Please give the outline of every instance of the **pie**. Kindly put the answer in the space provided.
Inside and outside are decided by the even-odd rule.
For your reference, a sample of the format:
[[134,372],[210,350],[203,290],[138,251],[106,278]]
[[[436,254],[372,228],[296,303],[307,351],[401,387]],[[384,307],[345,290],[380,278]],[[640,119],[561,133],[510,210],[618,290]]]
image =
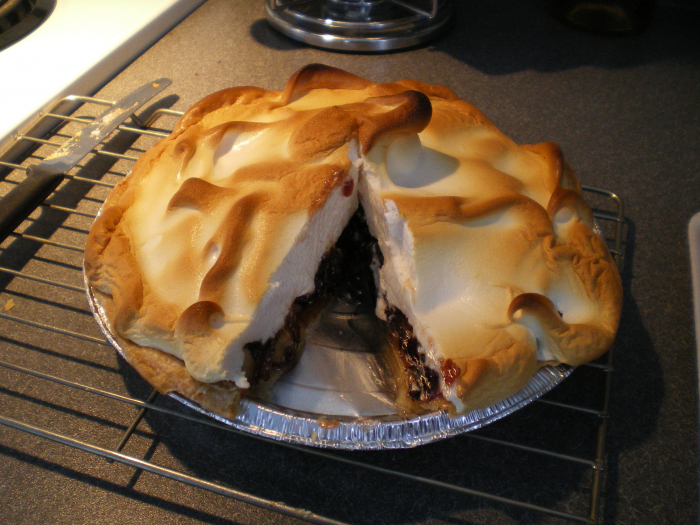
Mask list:
[[447,88],[410,80],[379,84],[335,68],[312,63],[292,75],[282,92],[242,86],[214,93],[187,110],[170,135],[141,156],[130,174],[110,193],[88,237],[84,266],[88,283],[129,363],[161,392],[176,392],[225,417],[234,417],[241,397],[265,390],[296,363],[303,349],[305,332],[338,294],[363,293],[387,328],[386,364],[395,381],[397,405],[407,412],[443,410],[455,414],[490,405],[519,391],[544,364],[579,365],[602,355],[613,342],[620,316],[622,291],[619,274],[603,239],[599,237],[576,175],[553,143],[519,146],[504,135],[475,108]]

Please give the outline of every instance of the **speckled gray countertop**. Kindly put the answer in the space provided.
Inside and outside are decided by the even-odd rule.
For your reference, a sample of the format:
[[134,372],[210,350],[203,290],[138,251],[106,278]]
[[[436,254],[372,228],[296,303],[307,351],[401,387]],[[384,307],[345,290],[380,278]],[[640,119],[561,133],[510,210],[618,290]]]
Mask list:
[[[624,311],[616,346],[604,486],[603,523],[637,525],[698,523],[698,392],[686,224],[700,208],[700,12],[693,2],[659,2],[649,31],[639,36],[613,38],[573,31],[551,19],[545,0],[457,1],[454,23],[449,33],[426,47],[383,55],[337,53],[310,48],[275,33],[264,20],[261,1],[209,0],[101,90],[99,97],[114,100],[153,78],[168,77],[173,81],[162,97],[181,111],[212,91],[241,84],[280,90],[294,70],[313,61],[336,66],[378,82],[409,78],[447,86],[482,110],[499,128],[519,143],[553,141],[560,144],[583,184],[616,191],[625,201]],[[249,438],[152,415],[143,421],[129,452],[241,490],[352,523],[400,524],[425,523],[476,524],[561,523],[565,521],[331,462]],[[294,523],[299,521],[78,452],[11,429],[0,428],[0,522],[9,524],[226,523]],[[490,443],[459,437],[409,451],[346,454],[374,464],[568,511],[586,505],[588,485],[585,470],[556,460],[542,460],[520,451],[504,453]],[[482,436],[505,437],[574,454],[589,455],[594,447],[594,425],[585,430],[552,407],[538,403],[484,430]],[[110,352],[94,358],[69,348],[75,364],[87,360],[111,373],[108,387],[143,396],[148,388]],[[68,393],[43,401],[57,420],[76,410],[96,411],[89,423],[110,419],[95,408],[74,408]],[[5,404],[42,395],[10,376],[0,387]],[[565,399],[589,388],[585,372],[574,376],[555,394]],[[37,340],[26,347],[52,360],[56,346]],[[6,332],[0,339],[2,355],[12,352],[13,339]],[[129,418],[116,411],[109,424],[119,428]]]

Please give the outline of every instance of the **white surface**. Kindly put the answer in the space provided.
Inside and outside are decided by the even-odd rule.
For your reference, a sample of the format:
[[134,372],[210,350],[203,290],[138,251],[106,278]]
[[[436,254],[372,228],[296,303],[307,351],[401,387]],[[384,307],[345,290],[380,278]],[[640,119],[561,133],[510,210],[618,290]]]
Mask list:
[[[91,95],[205,0],[57,0],[56,8],[46,21],[32,33],[0,53],[0,151],[15,134],[24,131],[38,113],[57,100],[68,94]],[[154,78],[160,76],[154,71]]]

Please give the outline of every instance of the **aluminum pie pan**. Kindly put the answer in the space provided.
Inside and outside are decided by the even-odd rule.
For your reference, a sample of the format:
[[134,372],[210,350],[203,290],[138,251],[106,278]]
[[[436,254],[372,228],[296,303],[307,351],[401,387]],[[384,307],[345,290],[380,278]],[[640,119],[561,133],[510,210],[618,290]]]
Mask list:
[[[390,393],[382,390],[377,374],[381,372],[372,352],[359,352],[351,333],[341,329],[335,341],[328,341],[326,330],[317,325],[311,328],[303,354],[297,366],[273,386],[270,399],[242,398],[236,418],[229,419],[205,409],[195,402],[177,393],[166,395],[188,407],[223,424],[247,433],[293,444],[340,450],[383,450],[412,448],[478,429],[517,411],[551,390],[571,374],[574,368],[565,365],[553,366],[547,365],[538,370],[524,387],[515,394],[489,407],[454,416],[441,411],[412,416],[403,416],[393,404]],[[105,337],[121,356],[125,357],[124,351],[114,334],[103,309],[84,276],[87,299],[92,313]],[[333,311],[329,315],[331,328],[337,328],[339,318],[343,327],[348,327],[348,320],[358,320],[359,315]],[[349,389],[337,386],[338,382],[353,386]],[[324,374],[335,382],[323,382]]]

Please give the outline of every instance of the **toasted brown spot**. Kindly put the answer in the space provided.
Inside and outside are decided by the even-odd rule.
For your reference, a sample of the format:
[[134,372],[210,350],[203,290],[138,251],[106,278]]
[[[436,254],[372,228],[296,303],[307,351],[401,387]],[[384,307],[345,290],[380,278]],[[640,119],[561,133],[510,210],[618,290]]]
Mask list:
[[188,136],[184,136],[177,141],[173,149],[173,158],[179,162],[181,167],[185,167],[195,154],[197,146],[197,137],[192,135]]
[[223,315],[224,312],[218,304],[212,301],[198,301],[189,306],[180,316],[175,325],[175,331],[180,334],[187,334],[188,337],[206,337],[212,332],[212,327],[210,321],[213,315]]
[[202,143],[216,147],[221,141],[227,133],[234,132],[239,132],[241,133],[257,131],[270,127],[270,124],[253,122],[239,121],[232,121],[217,125],[203,132],[200,137]]
[[547,162],[547,168],[544,174],[546,177],[545,183],[548,190],[552,192],[556,190],[559,186],[579,192],[581,191],[580,185],[573,171],[564,158],[563,152],[559,146],[552,142],[544,142],[533,145],[523,145],[522,148],[533,152],[541,156]]
[[513,320],[515,314],[520,311],[524,310],[538,317],[548,329],[566,329],[567,325],[562,319],[552,301],[547,297],[537,293],[524,293],[515,297],[510,304],[507,313],[509,319]]
[[374,83],[345,71],[332,67],[321,64],[309,64],[296,72],[291,76],[286,85],[281,98],[281,102],[286,105],[292,100],[294,95],[304,91],[321,88],[334,89],[363,89],[373,85]]
[[235,104],[249,104],[255,99],[263,97],[269,91],[256,87],[245,86],[227,89],[216,92],[208,96],[201,100],[189,109],[180,119],[174,127],[173,135],[177,136],[186,129],[194,125],[198,122],[206,115],[210,114],[218,109]]
[[551,195],[547,208],[548,215],[553,219],[558,211],[565,207],[571,208],[581,220],[583,220],[590,229],[594,229],[594,220],[592,212],[581,195],[575,191],[567,189],[558,186]]
[[416,91],[406,91],[400,94],[369,98],[361,104],[354,107],[360,125],[359,137],[363,153],[368,153],[379,139],[388,135],[408,135],[422,131],[429,124],[432,114],[432,106],[428,97],[423,93]]
[[316,114],[293,131],[289,141],[290,155],[292,160],[299,162],[305,162],[327,155],[347,143],[357,130],[358,124],[355,117],[339,107],[329,107]]
[[210,212],[221,199],[229,198],[237,194],[238,190],[218,186],[196,177],[194,177],[184,181],[181,186],[168,203],[167,210],[170,211],[182,207],[193,207],[204,212]]
[[386,194],[385,199],[393,200],[399,209],[408,219],[410,224],[428,224],[439,221],[457,222],[458,223],[476,220],[501,212],[516,206],[522,208],[529,219],[547,231],[551,230],[551,223],[545,210],[535,201],[523,195],[516,193],[511,193],[491,199],[483,200],[475,200],[454,196],[444,196],[416,197],[397,194]]
[[212,267],[207,273],[202,282],[200,289],[200,301],[208,300],[217,302],[224,292],[224,284],[240,264],[243,249],[249,241],[249,224],[259,208],[268,197],[263,194],[257,193],[244,196],[231,207],[220,229],[215,235],[217,244],[222,247],[221,253]]
[[449,101],[454,101],[459,100],[458,96],[448,87],[440,85],[432,85],[417,80],[405,79],[395,83],[414,91],[419,91],[427,95],[432,98],[440,98]]

